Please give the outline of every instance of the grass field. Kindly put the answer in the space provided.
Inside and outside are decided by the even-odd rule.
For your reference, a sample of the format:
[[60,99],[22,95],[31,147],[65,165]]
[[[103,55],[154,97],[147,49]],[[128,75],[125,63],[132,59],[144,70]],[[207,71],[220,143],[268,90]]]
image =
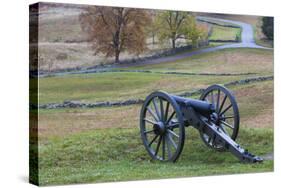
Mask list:
[[[152,161],[141,141],[139,128],[141,104],[135,105],[92,108],[39,109],[39,118],[38,127],[34,111],[30,110],[30,152],[36,154],[37,148],[39,153],[39,185],[57,185],[75,183],[84,183],[186,177],[245,173],[272,172],[274,168],[274,160],[266,160],[261,164],[244,164],[229,153],[216,152],[205,146],[196,130],[190,127],[186,128],[185,146],[179,160],[175,163],[162,163],[158,161]],[[154,73],[136,72],[114,72],[43,77],[39,79],[39,91],[38,95],[40,104],[59,103],[69,100],[88,102],[118,101],[130,99],[144,99],[151,91],[162,90],[175,94],[205,88],[212,84],[222,84],[232,81],[261,76],[273,76],[273,50],[251,49],[225,49],[214,52],[196,55],[176,61],[152,65],[145,65],[121,69],[122,70],[148,70]],[[81,8],[57,6],[57,7],[43,7],[39,15],[39,54],[40,70],[51,71],[61,69],[89,67],[113,62],[113,58],[106,58],[101,55],[94,55],[86,34],[80,27],[79,16],[83,10]],[[237,142],[254,154],[261,156],[274,154],[273,142],[274,128],[274,103],[273,99],[274,87],[274,80],[244,84],[229,87],[237,98],[240,114],[240,127]],[[249,16],[199,13],[204,15],[245,22],[251,24],[255,31],[255,38],[257,43],[265,46],[270,45],[265,39],[260,29],[260,16]],[[241,29],[213,25],[213,31],[209,40],[234,40],[241,35]],[[148,36],[147,41],[148,50],[138,57],[149,56],[170,48],[169,42],[161,46],[156,39],[156,44],[152,44],[152,40]],[[162,74],[166,72],[228,74],[245,74],[233,76]],[[31,104],[37,96],[37,91],[33,86],[34,80],[30,79]],[[124,53],[120,54],[120,60],[136,58],[135,54]],[[37,177],[35,166],[31,166],[30,172]],[[30,161],[36,163],[36,155],[30,155]],[[215,42],[204,48],[225,44]],[[187,40],[181,39],[177,45],[186,44]],[[200,96],[191,96],[197,100]],[[38,142],[38,148],[32,144]],[[195,51],[199,49],[192,49],[188,51]],[[229,23],[217,22],[221,24]]]
[[[138,126],[139,120],[139,116],[141,105],[130,105],[132,106],[97,108],[93,109],[70,109],[40,110],[39,136],[42,141],[43,142],[50,137],[54,136],[57,137],[63,137],[68,135],[96,129],[115,128],[134,128]],[[234,93],[237,98],[238,103],[241,116],[241,120],[246,127],[259,128],[257,127],[268,128],[266,127],[273,128],[273,81],[267,81],[263,82],[231,87],[230,88]],[[194,96],[194,98],[199,98],[199,96]]]
[[[48,144],[40,145],[39,178],[41,185],[77,183],[136,180],[141,179],[151,179],[209,175],[227,174],[253,172],[265,172],[273,170],[273,161],[265,161],[261,164],[245,164],[239,163],[235,157],[228,153],[224,153],[216,152],[206,147],[200,139],[198,133],[190,127],[186,130],[187,135],[185,147],[181,156],[177,163],[163,163],[152,161],[144,149],[139,136],[139,132],[138,128],[124,129],[109,128],[111,129],[104,129],[94,130],[69,136],[63,139],[50,139]],[[273,129],[255,129],[241,129],[238,141],[247,148],[259,155],[263,155],[273,151]]]
[[209,36],[209,40],[236,40],[241,38],[241,29],[239,28],[224,27],[222,26],[213,25],[212,29],[212,33],[210,37]]
[[[124,100],[130,98],[143,98],[149,93],[155,90],[164,90],[175,93],[183,92],[206,87],[211,84],[217,83],[222,84],[230,81],[243,79],[250,76],[223,76],[181,75],[172,75],[153,73],[126,73],[103,73],[93,74],[71,75],[56,77],[39,78],[39,100],[40,104],[58,102],[62,102],[65,100],[73,100],[97,102],[111,100]],[[268,75],[273,75],[273,66],[272,51],[259,50],[255,49],[245,49],[241,50],[235,49],[228,49],[226,50],[197,55],[179,61],[155,65],[150,65],[135,67],[133,69],[160,71],[164,72],[171,71],[201,73],[247,73],[249,72],[257,74],[251,76]]]
[[[78,183],[150,179],[183,177],[258,172],[273,172],[274,160],[267,160],[260,164],[242,164],[233,156],[229,153],[216,152],[206,147],[200,139],[198,132],[191,128],[186,129],[186,140],[184,149],[177,163],[162,163],[151,160],[141,141],[139,131],[139,116],[141,105],[132,105],[119,107],[105,107],[90,109],[74,109],[70,108],[58,109],[39,109],[39,127],[31,127],[31,138],[38,130],[39,148],[39,185],[48,185]],[[175,93],[190,91],[199,88],[204,88],[211,84],[218,83],[222,84],[230,81],[244,79],[250,77],[273,75],[273,51],[254,49],[228,49],[219,51],[197,55],[178,61],[154,65],[146,65],[129,68],[129,70],[148,70],[162,72],[219,73],[256,73],[252,75],[224,76],[180,75],[172,75],[156,73],[148,73],[118,72],[91,74],[69,75],[54,77],[39,78],[39,104],[58,102],[69,100],[88,101],[92,102],[124,100],[130,98],[143,98],[153,91],[160,89]],[[237,97],[241,119],[239,136],[237,142],[257,155],[264,155],[273,153],[273,80],[229,87]]]
[[176,93],[184,91],[190,91],[196,89],[204,88],[211,84],[220,83],[222,84],[237,79],[246,78],[246,76],[213,76],[211,80],[209,76],[202,76],[170,75],[147,73],[101,73],[99,74],[89,74],[76,76],[54,77],[40,79],[39,84],[39,100],[40,104],[58,102],[62,102],[66,100],[74,100],[92,102],[110,101],[117,100],[126,100],[130,98],[144,98],[149,93],[155,90],[167,90],[165,91]]
[[214,52],[197,55],[192,56],[184,59],[173,62],[162,63],[160,64],[149,65],[135,66],[129,69],[151,70],[158,71],[175,71],[182,72],[205,73],[249,73],[247,72],[257,73],[261,75],[269,74],[273,74],[273,51],[269,50],[253,49],[225,49]]
[[[39,165],[40,174],[39,179],[41,185],[95,182],[147,179],[169,178],[178,177],[197,176],[255,172],[265,172],[273,170],[273,161],[266,161],[262,164],[245,164],[239,163],[235,157],[228,153],[222,153],[213,151],[206,147],[200,139],[198,133],[193,129],[189,127],[186,131],[187,136],[186,139],[185,147],[181,156],[177,163],[163,163],[152,161],[146,152],[141,142],[138,128],[139,116],[141,105],[132,105],[132,106],[100,108],[92,109],[73,109],[39,110],[40,120],[38,129],[39,135],[39,154],[40,158]],[[237,98],[241,117],[240,132],[238,138],[238,142],[244,147],[258,155],[264,155],[273,152],[273,81],[265,81],[265,82],[236,86],[230,88],[234,93]]]

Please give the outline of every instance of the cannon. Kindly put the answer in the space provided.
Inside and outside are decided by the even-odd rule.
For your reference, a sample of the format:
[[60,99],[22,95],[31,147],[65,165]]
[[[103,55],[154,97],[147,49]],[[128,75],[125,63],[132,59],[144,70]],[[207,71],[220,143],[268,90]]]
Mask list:
[[179,157],[183,149],[185,138],[185,128],[190,126],[193,127],[199,131],[201,139],[208,147],[220,152],[225,151],[229,151],[241,161],[251,163],[263,162],[262,158],[252,154],[235,142],[238,135],[240,117],[237,102],[232,92],[223,86],[215,84],[204,90],[199,100],[173,95],[167,93],[163,91],[156,91],[147,96],[143,104],[140,114],[140,132],[143,143],[149,155],[155,160],[175,162]]

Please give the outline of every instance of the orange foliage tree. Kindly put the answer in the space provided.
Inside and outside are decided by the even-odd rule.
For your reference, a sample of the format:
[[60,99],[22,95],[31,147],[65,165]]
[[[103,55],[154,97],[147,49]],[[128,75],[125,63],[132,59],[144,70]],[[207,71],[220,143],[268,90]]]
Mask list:
[[92,43],[92,47],[96,54],[100,53],[105,55],[107,57],[115,57],[115,62],[119,62],[120,53],[126,51],[130,53],[139,54],[146,50],[146,44],[145,27],[151,22],[149,15],[145,10],[130,8],[108,7],[87,7],[84,12],[80,14],[79,18],[81,27],[88,35],[89,39]]

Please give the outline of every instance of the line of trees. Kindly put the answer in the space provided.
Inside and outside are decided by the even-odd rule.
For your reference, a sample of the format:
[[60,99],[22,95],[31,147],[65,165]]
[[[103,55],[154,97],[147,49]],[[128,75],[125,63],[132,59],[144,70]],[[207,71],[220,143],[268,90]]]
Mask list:
[[176,48],[176,44],[177,40],[182,39],[192,42],[193,46],[198,47],[198,40],[203,40],[207,38],[208,28],[196,23],[195,16],[188,12],[172,11],[157,11],[157,12],[131,8],[107,7],[88,7],[79,17],[80,23],[83,30],[87,33],[95,54],[103,54],[107,57],[115,57],[115,62],[119,62],[120,53],[126,51],[137,55],[147,50],[147,46],[146,41],[148,33],[151,35],[153,45],[155,42],[156,37],[160,43],[171,43],[171,48]]

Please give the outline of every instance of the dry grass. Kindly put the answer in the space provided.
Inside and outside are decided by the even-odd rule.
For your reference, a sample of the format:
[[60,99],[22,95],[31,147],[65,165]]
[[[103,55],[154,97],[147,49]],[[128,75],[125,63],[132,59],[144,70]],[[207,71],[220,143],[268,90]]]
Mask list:
[[268,127],[273,128],[274,122],[274,116],[273,111],[274,107],[273,94],[274,94],[273,89],[274,86],[273,81],[267,81],[265,82],[252,84],[248,86],[243,86],[239,87],[235,90],[235,94],[237,99],[239,103],[239,107],[242,125],[248,127]]
[[141,105],[133,105],[131,106],[117,107],[107,108],[85,109],[68,109],[48,111],[49,110],[41,110],[40,112],[38,129],[39,137],[40,139],[44,140],[49,137],[63,137],[66,135],[82,132],[90,131],[95,129],[118,128],[138,128],[139,117]]
[[[49,62],[53,64],[52,65],[50,71],[57,70],[57,69],[74,68],[84,66],[92,66],[98,64],[103,61],[103,57],[94,56],[92,51],[90,47],[87,43],[52,43],[46,42],[48,43],[39,43],[39,64],[40,70],[44,70],[48,71],[49,69]],[[64,56],[61,59],[60,56]]]
[[259,53],[258,49],[255,53],[251,53],[251,50],[247,51],[247,50],[236,50],[232,51],[226,51],[217,56],[212,58],[214,62],[218,62],[220,64],[212,64],[211,65],[200,71],[204,72],[221,73],[231,72],[236,73],[240,73],[242,69],[243,71],[244,72],[268,73],[273,73],[273,57],[272,52],[269,52]]
[[273,74],[273,51],[268,50],[254,49],[225,49],[225,50],[197,55],[192,56],[175,62],[171,62],[152,65],[148,65],[138,66],[130,69],[145,69],[149,70],[170,71],[188,72],[203,73],[242,73],[251,72],[263,74]]
[[[94,55],[94,52],[91,48],[91,43],[85,42],[87,39],[87,34],[82,31],[79,20],[79,14],[83,11],[80,9],[62,7],[52,7],[40,12],[39,25],[39,56],[45,59],[40,62],[40,70],[49,70],[48,64],[52,63],[51,71],[61,69],[83,67],[87,67],[114,62],[114,57],[106,57],[102,54]],[[133,54],[129,54],[123,51],[120,55],[120,60],[131,59],[139,57],[147,56],[172,48],[170,43],[160,44],[156,38],[156,43],[152,45],[152,40],[149,36],[147,39],[147,51],[139,55]],[[181,39],[177,41],[177,46],[186,45],[186,40]],[[56,59],[60,54],[64,54],[68,57],[64,59]]]
[[[39,53],[39,57],[41,57],[41,61],[39,61],[40,66],[40,70],[48,71],[48,62],[52,62],[53,64],[51,68],[51,71],[62,69],[73,68],[89,67],[97,65],[112,63],[114,62],[114,57],[106,57],[101,54],[95,54],[91,47],[91,43],[87,42],[76,43],[54,42],[39,42],[39,48],[38,46]],[[164,50],[168,49],[168,47],[164,45],[164,46],[157,44],[151,45],[153,44],[148,44],[148,50],[140,55],[130,54],[126,52],[122,52],[120,55],[120,61],[124,60],[142,57],[151,55],[155,53],[158,53]],[[62,54],[66,57],[63,59],[57,58]]]

